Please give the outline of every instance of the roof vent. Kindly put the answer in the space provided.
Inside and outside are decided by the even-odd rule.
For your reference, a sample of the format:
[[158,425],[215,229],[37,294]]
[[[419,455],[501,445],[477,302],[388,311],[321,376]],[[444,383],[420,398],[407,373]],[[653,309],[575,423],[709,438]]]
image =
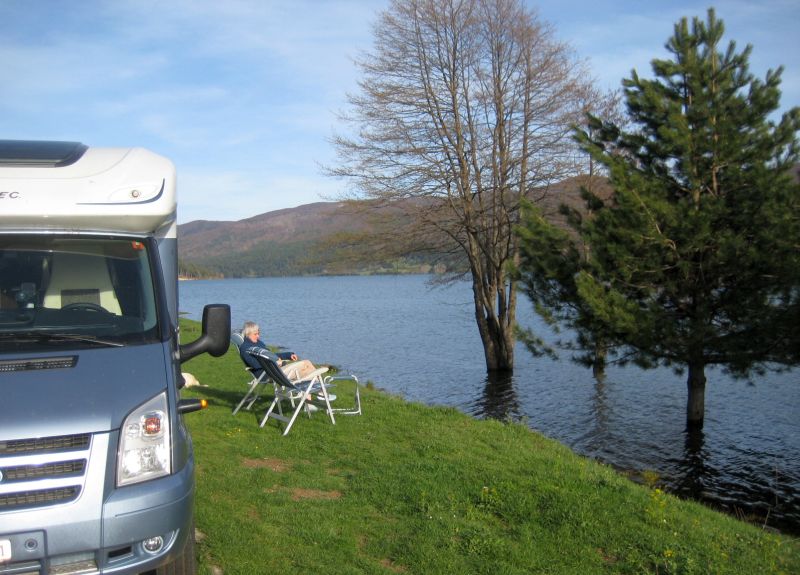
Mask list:
[[61,167],[70,165],[78,161],[89,147],[77,142],[51,141],[0,140],[0,165],[16,167]]

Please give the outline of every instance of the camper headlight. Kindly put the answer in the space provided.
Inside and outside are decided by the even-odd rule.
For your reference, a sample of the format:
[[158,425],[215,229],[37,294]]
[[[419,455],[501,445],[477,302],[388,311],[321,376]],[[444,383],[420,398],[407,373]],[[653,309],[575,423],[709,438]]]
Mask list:
[[123,486],[161,477],[171,474],[171,440],[166,393],[162,393],[135,409],[125,420],[121,428],[117,461],[117,486]]

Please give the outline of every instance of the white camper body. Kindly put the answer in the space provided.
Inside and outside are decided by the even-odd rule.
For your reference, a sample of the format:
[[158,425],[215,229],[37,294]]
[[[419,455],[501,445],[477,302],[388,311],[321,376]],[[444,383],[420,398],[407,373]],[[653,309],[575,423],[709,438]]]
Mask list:
[[37,163],[17,161],[6,159],[0,172],[0,201],[4,229],[32,230],[39,232],[49,230],[62,230],[82,233],[97,232],[141,234],[159,234],[163,237],[175,238],[176,198],[176,179],[174,165],[167,159],[141,148],[116,148],[94,149],[89,148],[78,160],[66,165],[60,165],[52,160]]

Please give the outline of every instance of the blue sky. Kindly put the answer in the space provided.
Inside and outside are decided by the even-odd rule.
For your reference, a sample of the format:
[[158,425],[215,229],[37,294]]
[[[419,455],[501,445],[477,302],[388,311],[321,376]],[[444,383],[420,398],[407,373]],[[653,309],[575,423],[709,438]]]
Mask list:
[[[0,137],[12,139],[60,139],[81,141],[92,146],[144,146],[171,158],[178,168],[180,224],[197,219],[237,220],[274,210],[335,198],[345,184],[322,175],[319,164],[329,164],[336,158],[328,140],[338,128],[336,112],[344,108],[347,91],[354,92],[358,76],[351,58],[370,48],[373,22],[387,0],[81,0],[0,0]],[[709,4],[692,0],[555,0],[529,3],[588,64],[601,87],[614,89],[633,67],[642,75],[650,75],[649,60],[667,55],[663,47],[680,16],[704,16]],[[782,108],[800,105],[800,3],[796,0],[721,0],[713,4],[726,25],[726,39],[754,46],[750,69],[761,78],[768,68],[784,65]]]

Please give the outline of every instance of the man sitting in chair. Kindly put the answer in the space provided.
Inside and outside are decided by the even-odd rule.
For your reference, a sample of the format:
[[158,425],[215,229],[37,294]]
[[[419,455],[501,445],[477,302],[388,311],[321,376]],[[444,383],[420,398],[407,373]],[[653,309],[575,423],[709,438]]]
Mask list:
[[243,342],[239,348],[240,354],[244,361],[252,368],[256,374],[260,372],[261,368],[256,358],[249,354],[246,350],[256,347],[266,350],[268,355],[284,372],[290,380],[299,379],[303,378],[317,369],[309,360],[299,360],[296,354],[289,352],[276,354],[270,351],[265,344],[259,337],[260,333],[260,329],[257,323],[250,321],[246,321],[242,330]]

